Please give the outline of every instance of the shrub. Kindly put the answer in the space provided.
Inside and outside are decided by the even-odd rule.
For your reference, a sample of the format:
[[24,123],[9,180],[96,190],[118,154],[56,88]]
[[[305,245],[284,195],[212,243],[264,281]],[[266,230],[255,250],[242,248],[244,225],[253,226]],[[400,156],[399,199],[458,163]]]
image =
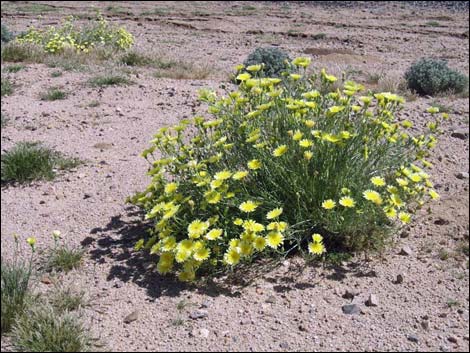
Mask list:
[[2,76],[1,81],[1,96],[7,96],[13,93],[13,87],[11,83],[8,78],[3,78]]
[[16,40],[20,43],[31,43],[39,45],[47,52],[52,53],[60,53],[66,48],[73,48],[78,51],[88,52],[97,46],[102,46],[111,47],[118,50],[124,50],[130,48],[133,44],[133,36],[122,27],[118,27],[111,25],[100,15],[98,15],[95,22],[91,26],[83,27],[78,27],[73,16],[66,17],[61,27],[57,28],[51,26],[43,30],[32,28],[25,33],[18,36]]
[[72,168],[79,164],[79,160],[66,158],[60,154],[35,142],[21,142],[1,156],[1,182],[6,183],[15,181],[20,182],[26,182],[38,179],[52,180],[55,176],[55,169],[67,169]]
[[286,61],[290,61],[288,54],[277,48],[273,47],[268,47],[264,48],[260,47],[254,50],[247,58],[244,63],[245,66],[248,66],[260,64],[264,64],[263,70],[265,75],[269,77],[279,77],[281,73],[286,70],[287,66]]
[[12,73],[16,73],[20,71],[25,68],[25,66],[20,64],[13,64],[15,65],[11,65],[4,68],[5,72]]
[[[200,116],[183,120],[174,128],[163,128],[155,135],[151,146],[141,154],[150,162],[149,174],[153,180],[147,188],[131,197],[130,201],[146,210],[146,219],[155,222],[148,238],[139,240],[135,249],[147,249],[160,256],[157,268],[160,273],[179,272],[180,280],[193,280],[197,271],[234,265],[262,256],[284,255],[298,250],[320,256],[325,250],[366,251],[377,249],[384,245],[390,232],[400,225],[410,223],[413,212],[429,199],[438,197],[424,168],[431,166],[425,158],[437,141],[432,133],[413,136],[405,130],[412,124],[407,121],[401,125],[394,120],[394,112],[402,107],[403,98],[389,92],[357,96],[363,87],[351,81],[345,83],[343,89],[328,93],[328,87],[338,79],[322,70],[320,74],[291,74],[283,80],[275,78],[254,78],[247,72],[238,75],[239,89],[221,98],[206,90],[201,92],[201,100],[209,104],[208,112],[213,116],[212,121]],[[296,58],[292,64],[301,68],[309,65],[309,58]],[[429,129],[437,132],[438,122],[429,122]],[[437,108],[432,108],[428,114],[437,114]],[[185,137],[184,131],[189,131],[191,136]]]
[[117,85],[126,85],[130,83],[130,82],[126,77],[116,74],[106,74],[104,75],[96,76],[92,78],[88,81],[91,86],[101,87]]
[[3,43],[7,43],[13,39],[14,38],[13,34],[9,31],[6,25],[2,24],[1,25],[1,42]]
[[24,352],[77,352],[90,351],[92,340],[88,331],[74,314],[67,312],[59,313],[51,306],[44,303],[30,308],[24,315],[20,316],[15,325],[12,332],[12,342],[17,351]]
[[460,93],[467,89],[468,89],[468,78],[459,72],[448,67],[445,61],[429,58],[423,58],[416,62],[406,71],[405,76],[406,81],[409,88],[421,95],[434,95],[438,93],[452,91],[455,93]]
[[50,301],[52,306],[60,313],[75,311],[85,306],[86,304],[85,297],[85,293],[82,291],[77,291],[70,288],[57,288],[52,295]]
[[15,235],[16,246],[13,258],[13,262],[7,262],[2,259],[1,262],[1,330],[2,334],[10,331],[16,319],[24,310],[26,306],[30,280],[31,276],[31,271],[32,259],[26,264],[18,260],[17,251],[18,253],[18,241]]
[[2,61],[9,62],[34,62],[39,63],[43,62],[44,57],[44,53],[38,45],[32,44],[23,44],[13,41],[5,45],[2,45],[1,50],[1,57]]
[[49,88],[46,92],[44,92],[40,95],[40,99],[42,100],[49,101],[62,100],[66,98],[68,94],[60,89],[55,87],[51,87],[53,88]]

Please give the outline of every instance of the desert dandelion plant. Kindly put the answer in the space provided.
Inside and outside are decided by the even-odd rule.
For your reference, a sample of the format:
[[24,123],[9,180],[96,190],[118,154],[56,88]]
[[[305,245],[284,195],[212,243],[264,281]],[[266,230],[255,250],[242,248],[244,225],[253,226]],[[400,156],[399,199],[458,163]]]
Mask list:
[[198,274],[235,266],[260,258],[286,255],[294,249],[317,259],[338,247],[351,251],[380,249],[395,229],[412,221],[413,214],[429,200],[440,197],[433,188],[429,171],[433,167],[427,160],[436,144],[440,119],[447,118],[435,109],[426,110],[429,125],[412,129],[409,120],[399,123],[395,118],[396,111],[403,109],[404,99],[390,92],[366,93],[361,85],[348,80],[338,90],[339,79],[323,69],[318,73],[309,69],[312,59],[302,57],[286,64],[286,73],[274,78],[266,77],[262,63],[238,66],[237,87],[220,96],[209,90],[200,91],[200,100],[208,105],[208,115],[181,120],[177,126],[159,129],[142,155],[149,163],[148,175],[152,180],[146,189],[133,195],[129,200],[145,210],[147,219],[152,222],[152,229],[136,245],[136,249],[158,255],[157,270],[162,274],[175,273],[180,280],[189,281],[196,279]]

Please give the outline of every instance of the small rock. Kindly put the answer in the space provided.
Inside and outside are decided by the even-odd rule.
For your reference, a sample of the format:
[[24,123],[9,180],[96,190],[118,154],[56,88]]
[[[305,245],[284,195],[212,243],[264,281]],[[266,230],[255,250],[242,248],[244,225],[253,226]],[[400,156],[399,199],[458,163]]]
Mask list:
[[429,330],[429,322],[428,320],[424,320],[422,321],[421,322],[421,326],[424,330],[428,331],[426,330]]
[[409,246],[406,245],[402,247],[399,254],[405,256],[409,256],[413,255],[413,252]]
[[402,274],[398,274],[396,277],[395,283],[398,284],[402,284],[404,281],[404,275]]
[[139,311],[137,310],[135,310],[124,318],[124,323],[128,324],[132,322],[137,320],[139,317]]
[[196,310],[192,312],[191,312],[189,316],[190,318],[195,320],[198,319],[206,318],[208,316],[208,312],[204,310]]
[[38,203],[40,204],[44,204],[47,203],[43,200],[42,200]]
[[209,308],[212,304],[212,300],[208,299],[207,299],[203,301],[200,306],[201,309]]
[[460,172],[456,174],[456,177],[459,179],[469,179],[469,173],[467,172]]
[[407,231],[403,231],[400,235],[401,238],[408,238],[409,236],[409,232]]
[[342,308],[343,313],[350,315],[359,314],[361,311],[360,307],[358,305],[354,304],[346,304],[348,305],[343,305]]
[[341,296],[345,299],[355,299],[353,298],[359,294],[359,292],[355,291],[353,291],[355,290],[346,289],[345,293]]
[[303,332],[306,332],[307,330],[303,325],[299,325],[298,329]]
[[374,294],[370,294],[368,299],[366,300],[365,305],[371,307],[379,306],[378,305],[378,299],[376,295]]
[[41,283],[48,285],[53,283],[52,279],[49,276],[45,275],[41,278]]
[[416,335],[412,334],[410,335],[409,336],[408,334],[407,339],[412,342],[417,343],[419,342],[419,338]]
[[210,331],[209,330],[205,328],[201,328],[199,334],[200,332],[200,336],[204,338],[208,338],[210,333]]
[[280,344],[280,348],[283,349],[289,349],[289,346],[287,342],[283,342],[281,343]]
[[267,303],[269,303],[274,304],[276,301],[276,297],[273,295],[269,296],[265,301]]
[[434,222],[434,224],[439,225],[448,225],[450,223],[449,220],[445,219],[441,217],[438,217]]
[[452,130],[451,136],[459,139],[464,140],[468,139],[469,133],[468,129],[457,129],[453,131]]
[[446,339],[450,342],[456,344],[458,343],[458,339],[454,336],[450,336]]
[[92,197],[92,195],[88,193],[84,193],[83,198],[83,199],[87,199]]

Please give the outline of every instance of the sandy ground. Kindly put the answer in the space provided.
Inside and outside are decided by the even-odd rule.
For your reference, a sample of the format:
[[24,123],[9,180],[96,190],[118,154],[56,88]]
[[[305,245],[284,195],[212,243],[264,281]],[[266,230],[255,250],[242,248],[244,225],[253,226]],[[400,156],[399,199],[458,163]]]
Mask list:
[[[407,103],[403,116],[419,124],[424,122],[423,109],[436,101],[450,108],[451,119],[443,125],[444,132],[435,151],[433,177],[442,198],[421,213],[407,232],[396,236],[396,246],[365,261],[362,256],[337,266],[305,266],[300,258],[290,258],[281,265],[252,274],[250,283],[237,283],[222,279],[203,286],[183,285],[152,272],[152,261],[131,249],[143,231],[142,215],[124,202],[126,197],[146,186],[146,162],[139,155],[158,128],[171,124],[202,109],[193,103],[198,90],[203,87],[216,88],[227,80],[227,73],[257,46],[279,45],[293,56],[310,53],[316,67],[363,72],[382,72],[392,77],[400,76],[413,61],[424,55],[442,58],[469,75],[468,9],[418,8],[402,4],[343,7],[288,3],[194,2],[118,2],[122,12],[108,18],[124,25],[135,35],[137,48],[157,51],[167,56],[206,64],[213,69],[208,80],[173,80],[153,77],[151,69],[139,68],[131,86],[99,89],[85,85],[92,72],[66,72],[56,79],[49,76],[54,69],[36,63],[8,77],[16,85],[15,94],[2,98],[2,112],[11,119],[1,133],[2,153],[19,141],[42,141],[64,153],[85,160],[84,164],[50,182],[36,182],[30,185],[1,187],[1,256],[10,257],[13,244],[12,233],[38,237],[38,247],[52,245],[51,230],[60,229],[70,245],[86,247],[86,260],[81,269],[57,278],[60,283],[73,285],[87,290],[91,304],[83,314],[94,335],[111,351],[221,351],[342,351],[373,350],[384,351],[469,351],[469,291],[468,258],[457,251],[469,238],[469,211],[468,180],[456,177],[460,172],[468,172],[468,139],[469,99],[455,96],[434,98],[426,97]],[[93,5],[104,9],[114,3],[84,2],[46,2],[59,7],[39,17],[15,7],[29,2],[2,2],[2,22],[18,32],[28,27],[57,23],[64,14],[84,13]],[[37,96],[49,86],[64,86],[71,94],[65,101],[43,102]],[[343,313],[342,306],[352,303],[359,305],[360,313],[351,315]],[[377,297],[378,306],[365,306],[371,293]],[[137,320],[124,324],[124,318],[136,310]],[[468,131],[462,139],[451,136],[458,129]],[[403,245],[413,250],[409,256],[399,255]],[[426,25],[430,20],[440,22],[438,28]],[[96,108],[87,105],[95,100],[101,103]],[[9,344],[2,337],[2,352]],[[396,283],[397,275],[403,275],[403,283]],[[325,38],[317,39],[317,33],[325,33]],[[444,250],[451,255],[442,261]]]

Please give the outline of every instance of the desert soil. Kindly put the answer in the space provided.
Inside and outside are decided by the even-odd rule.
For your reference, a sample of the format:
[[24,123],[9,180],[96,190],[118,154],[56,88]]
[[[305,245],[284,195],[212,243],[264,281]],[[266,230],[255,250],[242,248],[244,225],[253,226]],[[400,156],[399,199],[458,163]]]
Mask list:
[[[41,2],[55,7],[39,16],[23,6],[34,2],[2,2],[2,23],[17,32],[36,26],[57,24],[64,15],[92,13],[92,7],[100,8],[110,21],[124,25],[135,36],[137,49],[208,66],[212,72],[206,80],[177,80],[155,77],[151,68],[138,68],[131,72],[132,85],[99,89],[87,86],[85,81],[99,68],[82,72],[65,71],[61,77],[51,78],[52,69],[42,64],[35,64],[8,76],[15,86],[14,94],[2,98],[1,111],[9,117],[9,123],[1,131],[2,153],[19,141],[40,141],[70,156],[80,157],[85,163],[49,182],[3,186],[1,192],[1,257],[12,257],[13,234],[38,237],[38,248],[52,245],[51,231],[60,229],[71,246],[83,246],[87,251],[81,269],[54,278],[57,282],[86,290],[91,304],[82,313],[87,324],[106,349],[114,351],[292,351],[469,351],[469,287],[468,256],[458,250],[469,242],[468,152],[469,98],[460,96],[420,97],[407,103],[401,115],[421,126],[426,122],[425,108],[437,102],[449,108],[451,119],[441,127],[444,131],[431,161],[436,163],[431,175],[442,198],[417,216],[412,226],[395,236],[395,244],[382,254],[374,254],[366,261],[362,255],[337,265],[306,265],[300,257],[289,258],[279,265],[245,277],[245,281],[220,278],[207,285],[184,285],[154,272],[152,259],[133,251],[133,245],[145,230],[142,214],[125,203],[126,197],[147,186],[146,161],[139,156],[159,128],[172,124],[203,109],[194,102],[201,87],[218,89],[221,84],[229,85],[227,78],[230,70],[258,46],[279,46],[293,57],[309,53],[316,68],[354,72],[358,81],[367,82],[367,73],[384,73],[393,86],[413,61],[425,55],[446,59],[450,66],[469,74],[468,1],[461,6],[423,6],[401,2],[370,5],[347,2],[343,5],[271,2]],[[65,101],[41,102],[38,95],[50,86],[62,86],[71,93]],[[342,307],[348,304],[357,304],[360,313],[345,314]],[[371,294],[376,297],[376,307],[364,304]],[[8,340],[2,338],[2,350],[9,349]],[[128,324],[124,319],[132,312],[135,317]],[[48,290],[48,285],[41,283],[36,290]],[[101,103],[96,108],[88,106],[93,100]],[[403,247],[411,249],[407,255],[400,254]],[[403,276],[403,282],[397,284],[397,275]],[[121,11],[112,11],[111,6],[119,7]]]

